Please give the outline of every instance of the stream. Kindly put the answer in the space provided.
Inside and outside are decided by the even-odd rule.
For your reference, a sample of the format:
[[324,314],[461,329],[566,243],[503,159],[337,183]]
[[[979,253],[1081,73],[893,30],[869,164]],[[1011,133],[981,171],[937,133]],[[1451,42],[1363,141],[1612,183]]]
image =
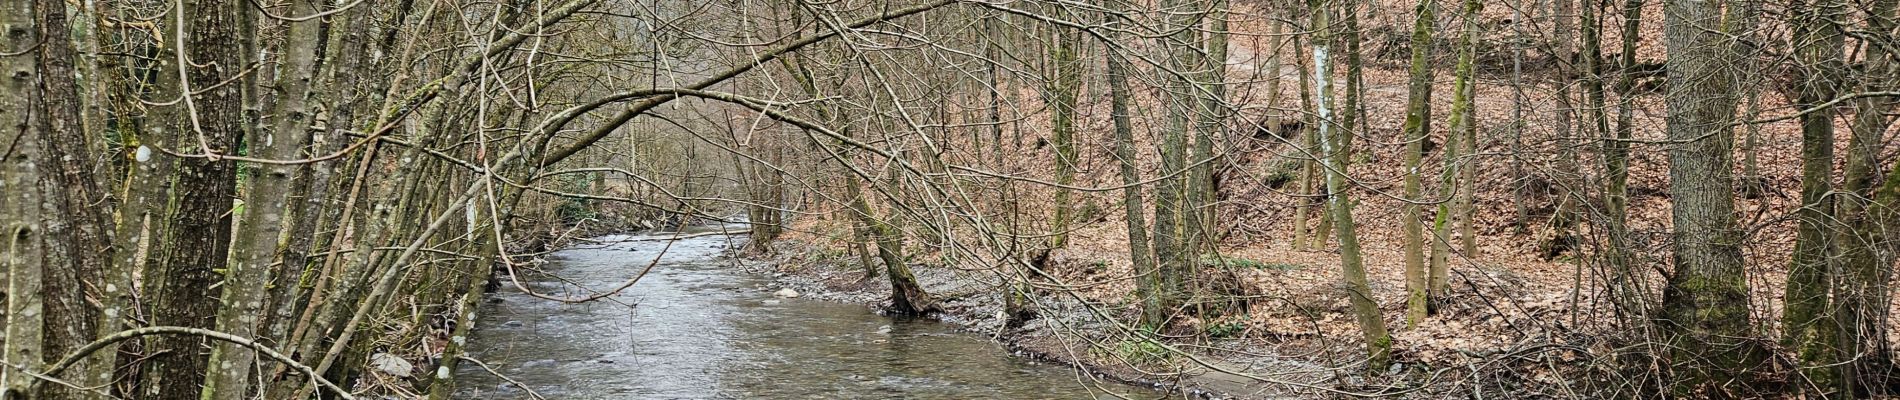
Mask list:
[[[886,318],[858,305],[773,296],[778,289],[769,279],[745,272],[721,255],[743,237],[707,235],[668,241],[674,235],[717,232],[719,227],[700,227],[681,233],[606,236],[551,254],[543,268],[550,275],[522,274],[523,284],[542,294],[577,297],[593,294],[576,286],[605,291],[621,284],[659,257],[653,269],[635,285],[615,295],[589,303],[569,304],[530,297],[506,282],[483,302],[469,347],[470,355],[548,399],[1066,399],[1119,398],[1104,391],[1153,399],[1158,393],[1141,388],[1095,381],[1067,366],[1041,363],[1014,356],[997,343],[940,322]],[[471,363],[463,362],[457,370],[459,399],[531,399],[531,394]]]

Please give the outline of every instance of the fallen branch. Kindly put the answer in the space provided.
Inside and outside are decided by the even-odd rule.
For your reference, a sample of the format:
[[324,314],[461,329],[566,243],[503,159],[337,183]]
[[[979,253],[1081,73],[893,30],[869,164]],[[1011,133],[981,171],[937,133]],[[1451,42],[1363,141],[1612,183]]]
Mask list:
[[[115,343],[145,336],[169,334],[174,335],[195,335],[228,342],[249,347],[268,357],[297,369],[317,384],[333,392],[342,399],[355,400],[354,396],[349,392],[316,374],[314,370],[275,350],[249,339],[222,332],[204,329],[170,326],[157,326],[120,331],[94,341],[66,356],[40,375],[56,376],[82,359]],[[27,391],[31,393],[40,381],[35,381],[28,386]]]

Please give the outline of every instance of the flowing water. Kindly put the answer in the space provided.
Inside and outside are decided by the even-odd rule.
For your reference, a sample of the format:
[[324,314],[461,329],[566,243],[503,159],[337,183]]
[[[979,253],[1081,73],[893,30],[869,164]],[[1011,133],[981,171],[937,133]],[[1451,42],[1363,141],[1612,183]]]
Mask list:
[[[537,292],[577,297],[590,294],[572,285],[606,291],[620,284],[658,258],[654,268],[634,286],[614,296],[589,303],[568,304],[533,298],[506,283],[483,304],[469,354],[548,399],[1065,399],[1116,398],[1103,390],[1151,398],[1157,395],[1140,388],[1095,382],[1065,366],[1040,363],[1014,357],[994,342],[933,321],[893,319],[875,314],[861,306],[775,296],[771,281],[743,272],[720,255],[738,239],[715,235],[664,241],[674,233],[649,236],[612,236],[552,254],[544,269],[556,277],[523,275],[523,283]],[[525,399],[530,394],[468,362],[458,369],[460,399]]]

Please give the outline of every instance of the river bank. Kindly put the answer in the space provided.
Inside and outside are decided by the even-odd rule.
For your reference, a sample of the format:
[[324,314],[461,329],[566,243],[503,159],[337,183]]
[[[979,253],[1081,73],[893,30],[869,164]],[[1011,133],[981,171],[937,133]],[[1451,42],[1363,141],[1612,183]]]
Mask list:
[[[916,279],[936,298],[941,311],[930,316],[969,332],[984,335],[1009,348],[1019,356],[1072,366],[1100,379],[1150,387],[1171,393],[1169,398],[1226,399],[1285,398],[1316,392],[1327,392],[1333,377],[1330,368],[1290,357],[1282,357],[1253,348],[1172,343],[1192,356],[1161,359],[1143,358],[1161,352],[1154,345],[1119,339],[1111,322],[1097,316],[1101,306],[1058,296],[1041,296],[1038,317],[1017,328],[1004,328],[1000,280],[986,272],[945,268],[915,268]],[[745,258],[741,265],[748,271],[768,278],[780,288],[789,289],[804,298],[855,304],[879,310],[888,305],[891,288],[883,275],[866,281],[857,267],[827,261],[827,253],[811,244],[783,240],[775,246],[775,256]]]

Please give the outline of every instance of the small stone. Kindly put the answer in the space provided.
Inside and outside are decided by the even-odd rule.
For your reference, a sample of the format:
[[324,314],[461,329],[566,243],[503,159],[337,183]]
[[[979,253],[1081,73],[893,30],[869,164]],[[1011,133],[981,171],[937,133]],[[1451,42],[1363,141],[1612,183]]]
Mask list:
[[387,353],[377,353],[371,356],[370,361],[371,365],[377,369],[392,376],[401,377],[410,377],[414,369],[414,365],[400,357]]
[[519,321],[508,321],[503,324],[503,325],[509,327],[518,327],[523,326],[523,323]]
[[781,303],[781,301],[779,300],[773,299],[770,299],[762,301],[762,304],[767,305],[777,305]]
[[796,298],[801,296],[800,293],[790,288],[783,288],[773,294],[777,297],[790,298]]

